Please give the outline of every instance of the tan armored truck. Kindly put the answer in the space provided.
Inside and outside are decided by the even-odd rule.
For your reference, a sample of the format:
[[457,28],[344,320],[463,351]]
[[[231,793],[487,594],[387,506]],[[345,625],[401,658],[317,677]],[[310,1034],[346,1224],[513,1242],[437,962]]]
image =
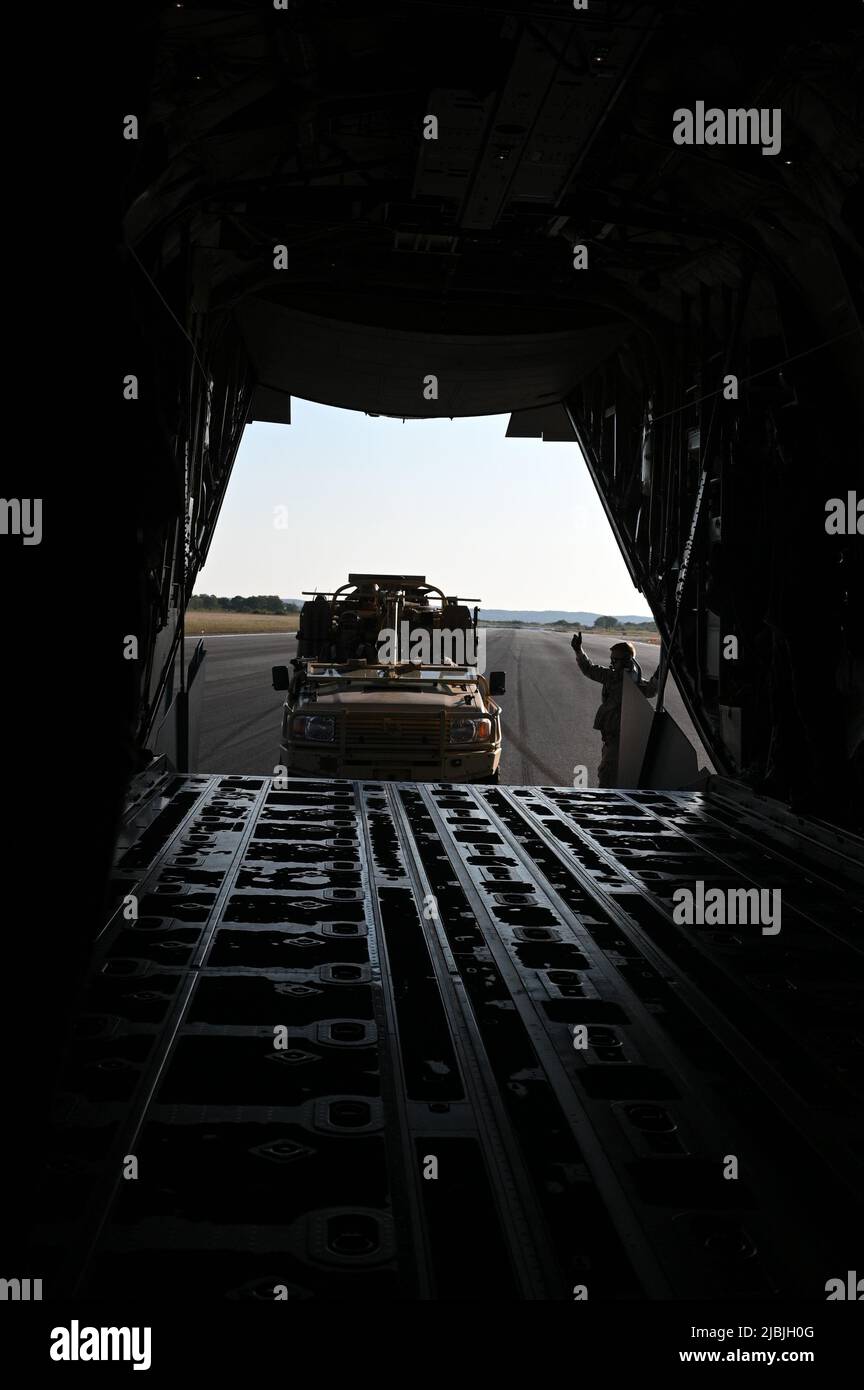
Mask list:
[[423,576],[350,574],[348,583],[332,594],[315,594],[301,609],[297,656],[289,666],[273,666],[273,688],[288,691],[283,711],[280,763],[290,775],[320,775],[358,779],[411,781],[498,782],[501,751],[501,711],[493,696],[504,692],[504,672],[483,673],[478,647],[477,609],[427,583]]

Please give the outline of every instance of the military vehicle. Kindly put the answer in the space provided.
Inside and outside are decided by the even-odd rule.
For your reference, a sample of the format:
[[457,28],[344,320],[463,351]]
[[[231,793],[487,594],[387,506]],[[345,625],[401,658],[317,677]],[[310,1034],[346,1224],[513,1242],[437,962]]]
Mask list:
[[477,609],[427,583],[424,576],[353,574],[334,594],[316,594],[302,607],[293,676],[286,665],[273,667],[273,688],[289,692],[283,710],[280,767],[290,774],[411,781],[498,782],[501,753],[501,710],[492,695],[505,691],[504,672],[482,673],[478,650]]

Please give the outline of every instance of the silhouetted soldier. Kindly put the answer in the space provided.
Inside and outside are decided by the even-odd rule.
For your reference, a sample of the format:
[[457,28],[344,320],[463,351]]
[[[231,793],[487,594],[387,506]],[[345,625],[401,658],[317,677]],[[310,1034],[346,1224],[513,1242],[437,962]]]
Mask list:
[[602,733],[602,753],[598,771],[598,783],[600,787],[613,787],[617,785],[617,777],[623,681],[630,678],[646,696],[653,697],[657,692],[659,670],[647,681],[642,680],[641,669],[635,659],[635,648],[629,641],[614,643],[610,650],[611,665],[607,667],[591,662],[582,651],[582,635],[580,631],[572,637],[571,643],[581,670],[590,679],[602,683],[602,700],[595,717],[593,727]]

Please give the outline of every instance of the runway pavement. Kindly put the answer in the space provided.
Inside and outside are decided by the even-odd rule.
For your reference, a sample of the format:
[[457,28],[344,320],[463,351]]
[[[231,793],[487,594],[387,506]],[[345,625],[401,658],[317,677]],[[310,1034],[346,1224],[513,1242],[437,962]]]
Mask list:
[[[570,646],[570,635],[534,629],[487,629],[487,670],[503,669],[507,676],[507,693],[500,698],[503,714],[504,740],[501,781],[509,785],[572,785],[574,765],[587,765],[589,786],[596,786],[601,736],[591,727],[600,698],[600,685],[583,677]],[[271,689],[271,665],[288,662],[297,652],[294,634],[207,636],[206,682],[198,769],[236,774],[270,774],[278,760],[280,723],[284,695]],[[671,679],[667,684],[665,705],[698,751],[700,766],[711,766]],[[606,664],[613,638],[585,636],[584,650],[591,660]],[[655,671],[659,656],[658,645],[635,643],[645,679]],[[188,637],[186,654],[190,656],[196,638]]]

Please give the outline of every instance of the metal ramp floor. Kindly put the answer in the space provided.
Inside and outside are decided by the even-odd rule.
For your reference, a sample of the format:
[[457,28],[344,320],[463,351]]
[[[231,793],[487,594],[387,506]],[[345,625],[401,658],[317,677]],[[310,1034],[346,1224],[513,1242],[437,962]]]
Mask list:
[[[116,907],[100,936],[57,1107],[37,1244],[47,1291],[107,1300],[118,1287],[164,1299],[633,1299],[825,1297],[812,1272],[852,1269],[857,1147],[861,1151],[860,1046],[862,907],[860,843],[773,821],[754,799],[682,793],[301,781],[280,790],[264,777],[164,776],[145,779],[120,842],[114,881]],[[782,930],[675,924],[672,893],[694,884],[782,889]]]

